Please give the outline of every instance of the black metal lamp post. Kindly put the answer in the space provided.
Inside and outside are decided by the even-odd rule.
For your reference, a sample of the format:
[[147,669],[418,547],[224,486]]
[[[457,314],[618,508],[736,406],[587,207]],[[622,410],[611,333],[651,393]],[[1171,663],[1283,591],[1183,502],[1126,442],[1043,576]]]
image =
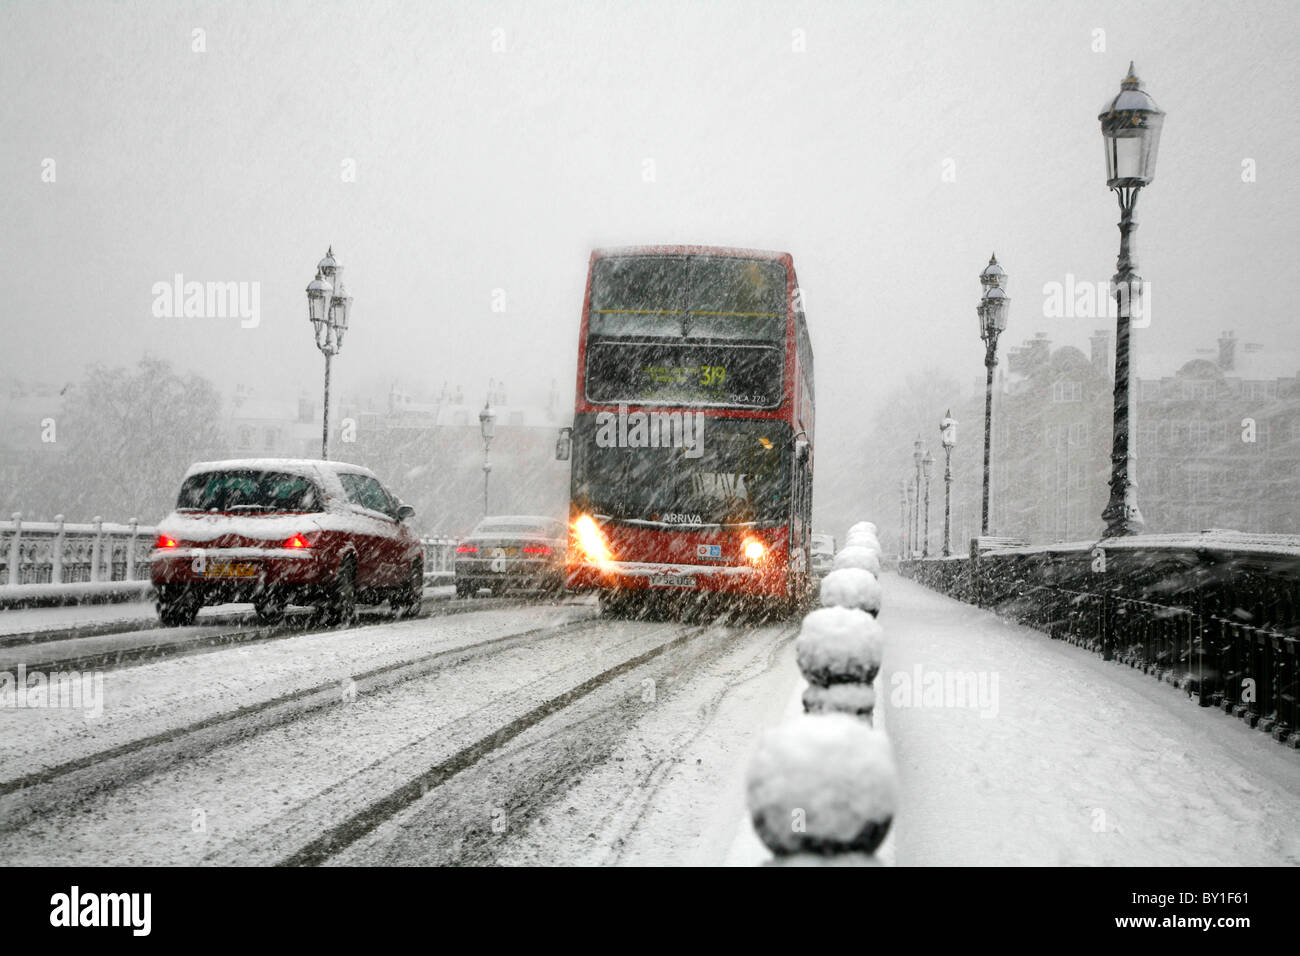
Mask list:
[[914,480],[912,538],[910,551],[911,555],[916,553],[915,541],[920,537],[920,512],[921,496],[922,464],[924,453],[921,439],[917,438],[914,442],[913,460],[915,471]]
[[928,450],[922,460],[922,468],[924,480],[924,529],[922,558],[928,558],[929,534],[930,499],[929,495],[933,464],[935,460],[932,454]]
[[484,475],[483,503],[484,517],[488,515],[488,486],[489,478],[492,467],[489,456],[490,445],[494,436],[496,416],[490,405],[490,401],[485,401],[485,404],[479,415],[481,434],[484,444],[484,459],[482,467]]
[[1124,536],[1142,532],[1144,524],[1136,499],[1135,470],[1131,439],[1135,395],[1130,385],[1133,351],[1131,337],[1133,305],[1139,295],[1141,284],[1131,246],[1131,233],[1136,229],[1133,214],[1139,190],[1152,181],[1164,114],[1143,90],[1131,62],[1127,76],[1122,82],[1120,93],[1111,100],[1099,116],[1106,149],[1108,186],[1116,193],[1120,208],[1120,250],[1112,283],[1118,307],[1115,357],[1112,466],[1109,501],[1101,516],[1107,522],[1103,537]]
[[325,357],[324,398],[322,425],[322,459],[329,459],[329,417],[331,360],[341,350],[347,329],[352,298],[346,294],[342,280],[342,268],[333,255],[331,245],[326,256],[319,262],[316,276],[306,289],[309,308],[309,317],[314,327],[316,345]]
[[945,452],[945,500],[942,556],[947,557],[951,555],[951,486],[953,478],[951,468],[951,456],[952,450],[956,443],[956,428],[957,422],[952,417],[949,409],[940,425],[941,442]]
[[991,444],[991,408],[993,393],[993,377],[997,362],[996,350],[999,336],[1005,330],[1010,299],[1004,291],[1008,276],[998,263],[994,253],[979,278],[984,291],[977,311],[979,319],[980,336],[985,345],[986,385],[985,429],[982,498],[981,535],[989,534],[989,511]]

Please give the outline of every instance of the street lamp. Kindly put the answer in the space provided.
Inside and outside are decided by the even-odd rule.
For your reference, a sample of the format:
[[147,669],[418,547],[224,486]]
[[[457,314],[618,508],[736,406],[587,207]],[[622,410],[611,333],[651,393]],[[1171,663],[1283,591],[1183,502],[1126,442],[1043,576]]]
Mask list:
[[981,534],[987,536],[989,529],[989,508],[991,425],[991,408],[993,392],[993,376],[997,361],[996,351],[999,335],[1006,329],[1008,308],[1010,300],[1004,291],[1008,276],[998,263],[994,254],[979,277],[983,292],[977,311],[979,319],[980,336],[985,345],[986,385],[985,434],[983,472]]
[[334,257],[330,246],[326,257],[319,261],[317,275],[306,288],[310,320],[313,324],[316,344],[325,357],[324,398],[322,433],[322,459],[328,459],[330,384],[331,360],[341,349],[347,328],[352,299],[346,293],[342,280],[342,268]]
[[922,558],[928,558],[930,502],[929,495],[933,464],[935,459],[928,449],[922,461],[922,467],[925,485],[924,498],[924,511],[925,515]]
[[1130,438],[1135,396],[1130,389],[1130,374],[1133,357],[1131,337],[1132,306],[1140,291],[1141,281],[1131,249],[1131,234],[1137,225],[1132,218],[1139,190],[1152,181],[1164,113],[1143,89],[1131,62],[1127,77],[1122,81],[1120,93],[1107,103],[1099,117],[1106,150],[1107,186],[1116,193],[1120,208],[1120,250],[1112,283],[1117,303],[1117,327],[1115,357],[1112,464],[1109,501],[1101,516],[1107,522],[1103,537],[1124,536],[1142,532],[1144,524],[1136,499],[1135,465]]
[[951,555],[951,484],[953,479],[951,468],[951,456],[952,450],[956,443],[956,428],[957,422],[951,418],[950,408],[945,414],[940,426],[941,442],[945,452],[945,506],[942,556],[947,557]]
[[496,415],[491,408],[490,399],[485,402],[484,407],[479,414],[480,427],[484,445],[484,459],[482,467],[484,475],[484,517],[488,515],[488,480],[492,468],[489,456],[490,445],[494,436]]
[[922,463],[924,455],[922,440],[918,437],[914,442],[913,460],[915,469],[914,488],[914,499],[911,553],[916,553],[915,542],[920,534],[920,511],[921,497]]

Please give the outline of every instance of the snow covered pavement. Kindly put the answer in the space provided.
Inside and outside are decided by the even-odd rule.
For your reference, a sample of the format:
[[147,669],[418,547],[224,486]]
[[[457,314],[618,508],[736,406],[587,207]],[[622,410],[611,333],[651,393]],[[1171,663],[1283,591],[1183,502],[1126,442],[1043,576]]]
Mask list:
[[901,781],[900,807],[893,832],[897,865],[1295,865],[1300,862],[1300,758],[1262,734],[1216,711],[1196,706],[1184,693],[1143,674],[936,593],[891,574],[884,579],[885,658],[877,683],[877,718],[893,740]]

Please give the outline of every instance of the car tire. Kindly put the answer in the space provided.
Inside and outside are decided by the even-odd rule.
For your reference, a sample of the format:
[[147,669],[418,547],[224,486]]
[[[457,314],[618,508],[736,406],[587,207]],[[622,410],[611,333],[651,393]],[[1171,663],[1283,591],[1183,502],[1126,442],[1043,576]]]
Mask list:
[[287,602],[277,595],[258,596],[254,601],[254,608],[259,623],[266,625],[278,624],[284,619]]
[[322,622],[329,627],[350,627],[356,620],[356,566],[353,558],[345,558],[341,564],[337,575],[328,595],[320,607]]
[[468,582],[458,580],[455,584],[455,592],[457,597],[465,599],[472,598],[475,592],[474,586]]
[[178,592],[160,592],[157,603],[158,612],[161,624],[166,627],[188,626],[193,624],[201,608],[202,603],[198,594],[189,590],[182,590]]
[[390,607],[395,617],[399,618],[411,616],[419,609],[423,598],[423,582],[424,576],[422,559],[418,558],[413,562],[411,572],[406,583],[397,589],[390,598]]

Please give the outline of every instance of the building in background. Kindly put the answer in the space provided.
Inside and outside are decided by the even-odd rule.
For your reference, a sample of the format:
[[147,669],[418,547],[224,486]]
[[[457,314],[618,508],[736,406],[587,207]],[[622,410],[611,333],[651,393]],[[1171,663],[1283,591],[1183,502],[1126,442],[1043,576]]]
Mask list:
[[[1197,531],[1213,527],[1245,531],[1300,533],[1300,354],[1255,343],[1241,343],[1232,332],[1224,332],[1216,347],[1174,357],[1144,356],[1139,348],[1135,444],[1137,497],[1149,533]],[[1107,499],[1112,441],[1112,359],[1110,333],[1101,330],[1091,337],[1089,356],[1070,345],[1053,350],[1045,332],[1009,351],[995,396],[991,531],[1037,543],[1098,539],[1104,527],[1100,515]],[[978,509],[979,488],[968,479],[954,485],[954,508]],[[958,407],[968,420],[978,420],[980,396],[973,391]],[[978,455],[978,438],[967,454]]]

